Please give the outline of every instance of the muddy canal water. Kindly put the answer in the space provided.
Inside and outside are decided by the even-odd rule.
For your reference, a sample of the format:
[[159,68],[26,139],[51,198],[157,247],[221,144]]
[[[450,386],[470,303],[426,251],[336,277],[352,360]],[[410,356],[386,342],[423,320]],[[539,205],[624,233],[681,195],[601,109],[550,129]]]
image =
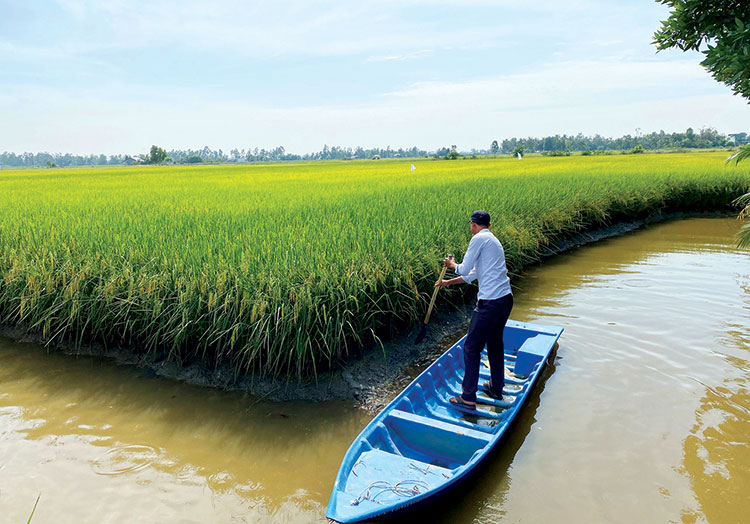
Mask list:
[[[733,248],[737,222],[731,219],[690,219],[653,226],[556,257],[516,279],[515,319],[560,324],[565,328],[553,367],[546,373],[502,447],[466,486],[423,512],[419,519],[431,522],[623,523],[708,522],[713,524],[746,522],[750,489],[750,253]],[[339,463],[348,445],[372,415],[347,402],[280,404],[149,377],[145,372],[95,359],[48,354],[38,346],[0,339],[0,522],[26,523],[38,494],[42,494],[32,523],[90,523],[325,522],[324,510]]]

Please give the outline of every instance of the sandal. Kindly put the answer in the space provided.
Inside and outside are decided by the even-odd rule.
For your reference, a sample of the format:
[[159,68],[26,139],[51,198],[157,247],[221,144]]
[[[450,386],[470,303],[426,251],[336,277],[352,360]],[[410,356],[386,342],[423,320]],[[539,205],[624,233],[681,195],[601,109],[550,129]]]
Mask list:
[[467,409],[476,409],[476,403],[472,403],[465,401],[461,395],[452,397],[448,400],[452,405],[463,407]]
[[502,390],[498,395],[498,393],[494,391],[490,379],[490,381],[484,381],[483,384],[484,388],[484,392],[491,397],[498,400],[502,400],[503,399]]

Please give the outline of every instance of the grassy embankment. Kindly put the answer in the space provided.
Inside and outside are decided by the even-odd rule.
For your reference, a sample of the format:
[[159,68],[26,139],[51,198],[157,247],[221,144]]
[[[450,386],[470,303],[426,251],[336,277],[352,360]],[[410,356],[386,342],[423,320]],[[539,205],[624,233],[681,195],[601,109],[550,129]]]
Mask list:
[[443,256],[448,252],[463,253],[470,237],[466,218],[473,209],[484,208],[493,215],[493,229],[503,243],[512,270],[534,259],[548,241],[583,228],[661,210],[697,210],[722,208],[750,187],[749,166],[724,167],[725,153],[686,154],[480,160],[461,162],[418,160],[413,174],[408,161],[297,163],[253,166],[96,168],[0,171],[0,322],[27,327],[49,341],[102,342],[181,361],[201,359],[210,366],[228,363],[239,373],[310,375],[393,328],[419,321]]

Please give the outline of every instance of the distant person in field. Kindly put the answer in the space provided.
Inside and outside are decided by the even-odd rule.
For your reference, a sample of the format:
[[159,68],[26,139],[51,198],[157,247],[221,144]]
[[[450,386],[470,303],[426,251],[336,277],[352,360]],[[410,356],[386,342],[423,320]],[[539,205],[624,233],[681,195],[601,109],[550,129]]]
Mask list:
[[470,283],[478,278],[479,287],[477,304],[473,312],[463,350],[465,370],[461,395],[450,399],[450,403],[468,408],[476,408],[478,384],[482,349],[487,346],[491,375],[491,380],[484,382],[485,391],[492,397],[501,398],[504,381],[504,360],[503,331],[513,306],[513,297],[507,271],[503,246],[490,230],[490,217],[487,212],[479,210],[471,214],[470,227],[473,236],[462,263],[458,264],[450,257],[444,259],[444,265],[460,276],[455,278],[436,282],[435,287],[443,287],[463,283]]

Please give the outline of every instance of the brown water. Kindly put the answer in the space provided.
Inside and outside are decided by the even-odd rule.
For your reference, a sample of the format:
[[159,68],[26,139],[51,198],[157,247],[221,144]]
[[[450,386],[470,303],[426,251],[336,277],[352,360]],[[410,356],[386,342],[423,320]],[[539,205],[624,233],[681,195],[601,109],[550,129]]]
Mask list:
[[[750,253],[733,248],[737,222],[730,219],[693,219],[658,225],[549,260],[517,280],[515,318],[564,325],[555,365],[538,386],[502,447],[466,486],[422,512],[419,519],[434,522],[520,522],[746,523],[750,498]],[[0,339],[0,522],[26,522],[38,494],[42,494],[32,523],[209,522],[322,522],[329,493],[344,451],[371,416],[346,402],[277,404],[148,377],[144,372],[92,359],[47,354],[37,346]]]

